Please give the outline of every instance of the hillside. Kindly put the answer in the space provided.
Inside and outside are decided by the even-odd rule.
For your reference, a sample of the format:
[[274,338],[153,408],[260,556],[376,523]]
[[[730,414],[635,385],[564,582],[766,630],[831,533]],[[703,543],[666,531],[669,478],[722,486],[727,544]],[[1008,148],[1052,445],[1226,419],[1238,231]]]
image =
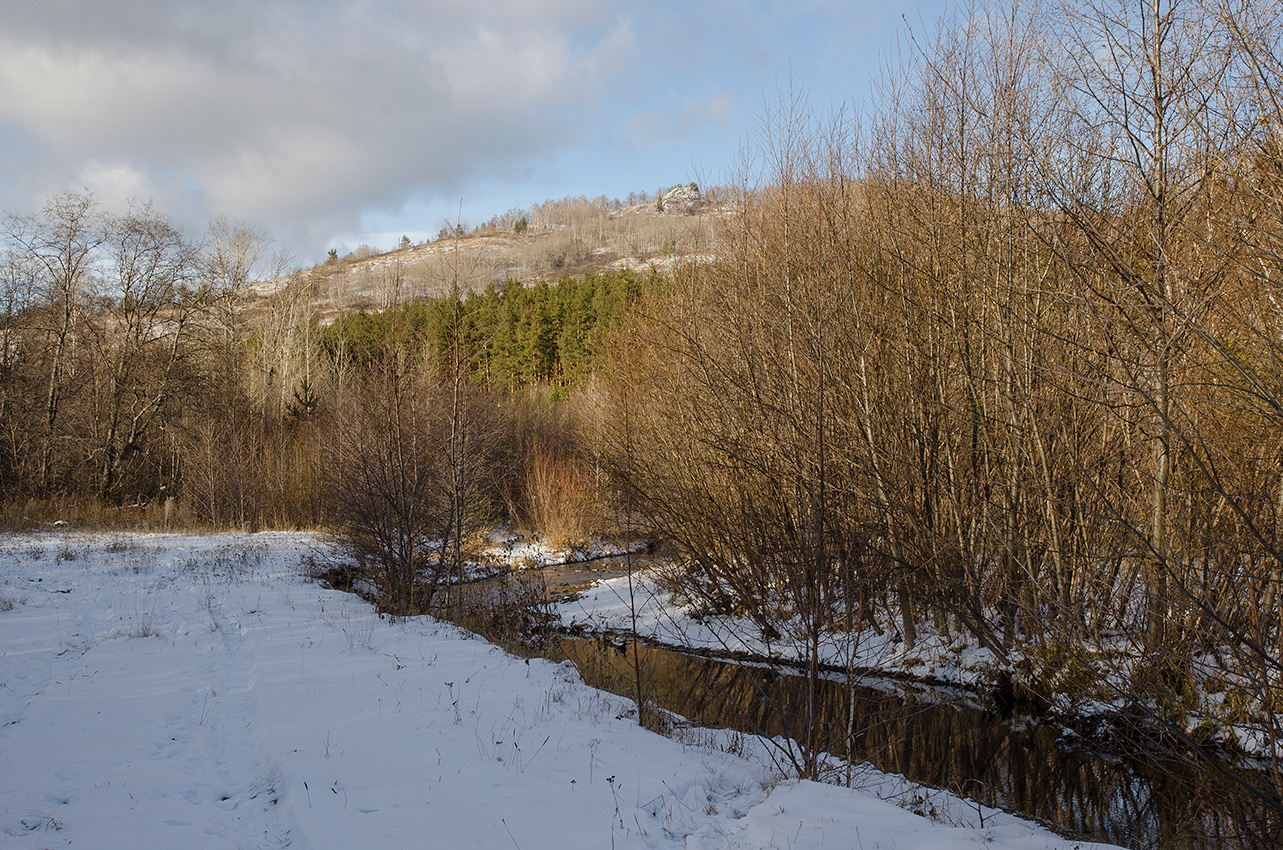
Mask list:
[[731,208],[691,186],[675,186],[649,202],[629,205],[603,198],[549,201],[526,210],[513,211],[467,232],[447,233],[445,227],[435,241],[413,244],[383,253],[368,246],[315,267],[254,284],[247,308],[252,314],[272,296],[293,291],[303,294],[323,323],[355,310],[380,310],[394,304],[448,293],[456,283],[464,294],[515,279],[526,284],[621,270],[670,270],[679,260],[706,258],[718,253],[717,224],[728,216]]

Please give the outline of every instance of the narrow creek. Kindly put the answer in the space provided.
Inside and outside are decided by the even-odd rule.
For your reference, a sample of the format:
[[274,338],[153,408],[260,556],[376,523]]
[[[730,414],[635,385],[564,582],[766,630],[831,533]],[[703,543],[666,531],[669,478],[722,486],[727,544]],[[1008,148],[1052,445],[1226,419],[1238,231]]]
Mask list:
[[[1005,716],[987,701],[965,692],[868,677],[851,687],[835,678],[821,684],[818,728],[832,730],[820,749],[933,788],[953,791],[966,798],[1033,818],[1070,838],[1103,841],[1135,848],[1173,850],[1251,849],[1281,846],[1283,826],[1268,808],[1235,793],[1233,779],[1210,770],[1192,770],[1187,763],[1140,761],[1079,745],[1063,728],[1017,714]],[[631,641],[542,633],[534,643],[518,642],[469,622],[468,626],[514,650],[557,660],[572,659],[587,684],[632,698],[636,687],[635,670],[641,670],[643,696],[649,701],[696,724],[768,736],[799,737],[806,696],[805,681],[791,670],[719,660]],[[610,564],[592,564],[591,570],[562,567],[544,571],[548,596],[560,595],[611,574]],[[1261,783],[1263,777],[1227,765],[1225,770]],[[931,813],[929,794],[911,808]],[[854,722],[848,727],[850,705]]]

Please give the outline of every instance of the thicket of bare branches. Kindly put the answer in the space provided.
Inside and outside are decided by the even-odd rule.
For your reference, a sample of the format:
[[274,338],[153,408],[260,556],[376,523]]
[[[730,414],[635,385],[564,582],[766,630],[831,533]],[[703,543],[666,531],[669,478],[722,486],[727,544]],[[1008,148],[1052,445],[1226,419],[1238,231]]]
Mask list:
[[6,489],[44,494],[74,486],[105,498],[161,490],[174,474],[174,452],[162,435],[164,422],[172,420],[190,382],[195,320],[200,310],[197,251],[160,215],[145,205],[118,216],[102,215],[89,196],[69,194],[52,197],[38,214],[4,218],[5,266],[4,376],[0,414],[5,436],[1,453]]
[[64,519],[102,522],[147,520],[159,524],[196,522],[247,527],[315,522],[318,516],[311,488],[315,467],[306,438],[309,425],[287,414],[286,403],[300,376],[282,368],[302,358],[288,336],[305,334],[309,319],[298,311],[256,331],[245,322],[242,306],[250,282],[273,273],[267,237],[246,224],[215,220],[203,242],[191,241],[149,204],[133,206],[121,215],[104,213],[90,194],[56,194],[35,214],[5,216],[0,230],[4,271],[0,320],[0,492],[11,523]]
[[[644,306],[621,356],[614,385],[633,410],[627,455],[619,432],[606,438],[614,470],[647,518],[688,560],[684,592],[720,612],[751,614],[763,626],[789,621],[803,638],[857,624],[897,631],[911,646],[925,629],[979,643],[1024,694],[1047,700],[1103,699],[1133,708],[1160,735],[1234,737],[1231,724],[1249,725],[1267,754],[1281,755],[1276,683],[1283,651],[1279,603],[1283,482],[1280,282],[1278,18],[1255,4],[1149,0],[996,8],[944,21],[934,33],[910,37],[891,63],[866,118],[816,119],[794,92],[766,117],[722,263],[688,267]],[[1276,808],[1283,786],[1276,761],[1275,788],[1259,789]]]
[[394,349],[385,361],[360,379],[336,404],[329,423],[330,453],[323,465],[322,488],[329,527],[374,583],[381,608],[396,615],[426,612],[437,594],[463,568],[463,558],[473,553],[463,548],[484,512],[478,507],[491,458],[493,412],[478,397],[470,398],[465,418],[453,415],[457,409],[450,382]]

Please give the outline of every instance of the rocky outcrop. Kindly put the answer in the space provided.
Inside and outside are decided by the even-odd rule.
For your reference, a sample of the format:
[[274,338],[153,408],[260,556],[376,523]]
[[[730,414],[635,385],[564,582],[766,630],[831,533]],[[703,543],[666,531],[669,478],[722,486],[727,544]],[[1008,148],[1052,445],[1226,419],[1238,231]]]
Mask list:
[[706,200],[696,184],[691,184],[675,186],[662,194],[656,206],[661,213],[692,215],[696,213],[706,204]]

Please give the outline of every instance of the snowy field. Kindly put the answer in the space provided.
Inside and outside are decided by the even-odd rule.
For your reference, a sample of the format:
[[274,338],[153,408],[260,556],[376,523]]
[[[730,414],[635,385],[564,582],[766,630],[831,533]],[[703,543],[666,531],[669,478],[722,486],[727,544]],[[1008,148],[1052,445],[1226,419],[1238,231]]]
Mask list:
[[862,791],[782,779],[758,761],[720,751],[714,734],[695,735],[699,743],[667,739],[637,727],[629,701],[585,687],[573,666],[515,658],[466,632],[426,617],[396,623],[380,618],[366,602],[308,580],[308,562],[327,559],[322,543],[305,534],[85,537],[53,533],[0,538],[0,846],[18,848],[518,848],[923,848],[1086,848],[1010,816],[988,812],[980,828],[974,807],[959,806],[944,822],[931,822]]

